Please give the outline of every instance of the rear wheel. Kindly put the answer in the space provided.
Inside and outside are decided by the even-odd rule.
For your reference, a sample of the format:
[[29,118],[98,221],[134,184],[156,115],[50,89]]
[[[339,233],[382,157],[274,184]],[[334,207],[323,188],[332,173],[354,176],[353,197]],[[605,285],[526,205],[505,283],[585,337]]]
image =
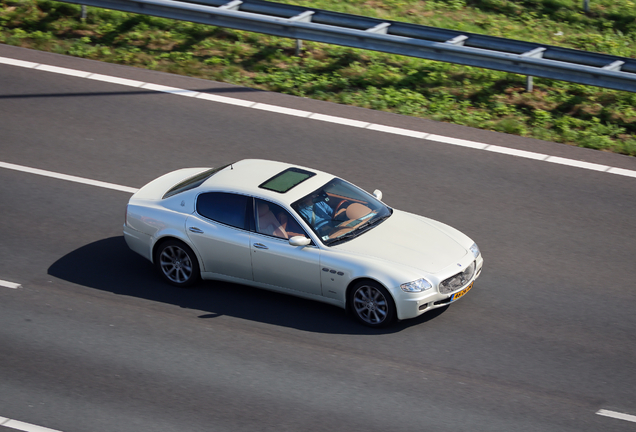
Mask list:
[[395,305],[393,299],[387,290],[381,285],[374,281],[367,280],[359,282],[349,291],[349,302],[350,308],[356,319],[365,325],[372,327],[383,327],[388,325],[395,319]]
[[161,243],[157,249],[155,257],[155,265],[164,279],[172,285],[180,287],[188,287],[197,282],[200,276],[200,272],[197,258],[191,248],[179,240],[172,239]]

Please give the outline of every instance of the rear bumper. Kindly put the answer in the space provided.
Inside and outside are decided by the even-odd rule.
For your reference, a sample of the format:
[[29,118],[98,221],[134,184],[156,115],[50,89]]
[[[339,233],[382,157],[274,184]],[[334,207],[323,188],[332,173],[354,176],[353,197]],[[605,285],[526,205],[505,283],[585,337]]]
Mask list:
[[129,227],[124,224],[123,230],[124,238],[126,242],[130,249],[139,254],[150,261],[152,261],[151,246],[151,237],[148,235],[140,232]]

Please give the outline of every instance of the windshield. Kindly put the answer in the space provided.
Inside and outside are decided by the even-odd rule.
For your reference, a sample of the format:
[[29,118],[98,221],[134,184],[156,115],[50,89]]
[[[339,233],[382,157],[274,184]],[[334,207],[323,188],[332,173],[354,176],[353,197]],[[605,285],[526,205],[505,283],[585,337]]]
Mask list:
[[325,245],[330,245],[353,238],[358,235],[362,234],[391,215],[392,210],[373,196],[353,185],[340,179],[335,178],[321,188],[304,197],[292,204],[292,208],[297,212],[318,236]]

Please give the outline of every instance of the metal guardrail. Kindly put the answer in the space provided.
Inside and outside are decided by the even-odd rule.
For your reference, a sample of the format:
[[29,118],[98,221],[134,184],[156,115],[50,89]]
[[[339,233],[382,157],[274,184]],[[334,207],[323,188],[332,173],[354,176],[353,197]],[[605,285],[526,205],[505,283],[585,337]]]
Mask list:
[[372,18],[259,0],[197,0],[193,2],[170,0],[63,0],[66,2],[231,28],[289,38],[333,44],[508,72],[632,92],[636,92],[636,59],[627,58],[496,37],[393,21],[386,21]]

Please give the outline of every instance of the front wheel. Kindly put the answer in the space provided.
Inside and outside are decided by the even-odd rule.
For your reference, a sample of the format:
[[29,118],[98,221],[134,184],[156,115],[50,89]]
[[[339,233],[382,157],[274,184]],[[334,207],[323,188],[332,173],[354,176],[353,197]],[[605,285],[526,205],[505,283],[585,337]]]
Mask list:
[[383,327],[388,325],[394,320],[396,312],[395,304],[390,294],[383,286],[376,282],[372,281],[361,281],[352,288],[349,293],[349,301],[350,309],[356,319],[366,326],[375,327]]
[[191,248],[181,241],[171,239],[160,244],[156,252],[155,259],[155,265],[164,279],[172,285],[180,287],[187,287],[191,286],[198,281],[200,274],[198,262],[197,258]]

